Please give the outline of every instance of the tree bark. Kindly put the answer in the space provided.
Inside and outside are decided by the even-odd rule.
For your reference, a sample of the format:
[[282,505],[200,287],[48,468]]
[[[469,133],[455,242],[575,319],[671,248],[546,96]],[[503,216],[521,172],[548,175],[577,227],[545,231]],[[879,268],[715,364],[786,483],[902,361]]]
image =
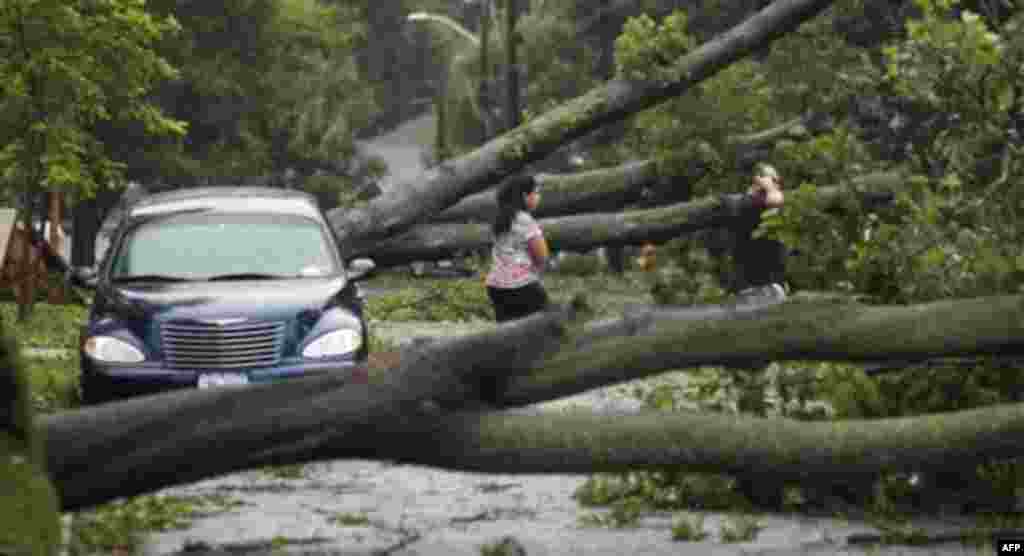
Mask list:
[[1024,442],[1024,405],[999,406],[964,412],[904,419],[856,422],[800,423],[785,420],[645,412],[634,416],[525,414],[517,411],[485,415],[474,385],[482,377],[498,373],[514,377],[501,403],[512,406],[551,399],[604,385],[683,367],[770,359],[871,360],[892,357],[910,358],[1024,352],[1024,296],[1002,296],[901,307],[867,307],[853,303],[789,302],[774,306],[734,306],[687,309],[652,309],[642,316],[578,327],[570,311],[540,315],[482,334],[412,352],[378,384],[356,385],[337,375],[243,388],[167,394],[49,416],[37,421],[47,443],[48,468],[66,511],[246,468],[340,458],[363,458],[497,472],[589,472],[675,464],[701,470],[771,472],[782,475],[870,473],[885,469],[935,466],[959,457],[957,463],[988,457],[1020,455]]
[[289,461],[276,456],[273,450],[293,446],[314,450],[323,448],[325,438],[345,438],[346,449],[375,445],[374,429],[382,422],[402,423],[420,418],[427,410],[419,402],[430,399],[479,405],[479,394],[473,390],[480,378],[496,373],[510,375],[530,369],[532,362],[553,352],[565,337],[567,324],[575,317],[571,311],[555,310],[484,333],[445,343],[403,352],[402,363],[373,384],[353,384],[346,372],[235,389],[189,390],[127,400],[48,416],[39,421],[45,438],[49,472],[59,491],[66,512],[114,499],[243,469]]
[[672,72],[680,77],[669,81],[641,81],[613,80],[504,134],[471,152],[428,170],[409,183],[394,188],[360,208],[330,211],[329,219],[344,247],[344,257],[349,258],[368,253],[368,248],[383,239],[395,236],[451,206],[464,197],[481,191],[534,161],[541,159],[562,145],[604,125],[622,120],[640,111],[681,94],[734,62],[767,45],[825,9],[832,0],[778,0],[746,21],[699,47],[672,63]]
[[[655,160],[640,160],[609,168],[569,174],[536,174],[542,188],[543,200],[533,216],[541,218],[585,212],[593,212],[616,209],[644,198],[646,190],[661,180],[672,178],[660,175]],[[491,189],[468,197],[431,219],[431,223],[472,222],[492,222],[497,210],[496,191]]]
[[[543,201],[534,215],[541,218],[591,212],[614,211],[633,203],[642,201],[648,205],[682,201],[689,197],[689,184],[701,179],[709,169],[698,158],[691,162],[685,175],[665,174],[656,159],[635,160],[618,166],[566,174],[536,174],[543,188]],[[832,125],[819,115],[809,113],[763,131],[727,138],[728,145],[738,151],[737,157],[742,158],[745,152],[772,145],[781,140],[802,140],[830,129]],[[491,222],[497,209],[495,188],[469,196],[431,219],[430,223],[469,222]]]
[[[604,245],[636,245],[648,242],[660,243],[697,230],[727,225],[737,214],[752,207],[752,200],[738,194],[640,210],[586,214],[540,219],[539,223],[551,248],[556,250],[585,251]],[[474,223],[456,224],[420,225],[395,238],[377,243],[368,249],[368,254],[379,267],[397,266],[419,260],[439,260],[490,247],[493,240],[489,224]],[[878,174],[857,180],[850,186],[832,186],[819,188],[816,193],[823,208],[838,206],[846,194],[857,195],[864,204],[870,206],[890,201],[894,195],[890,191],[865,188],[866,183],[889,185],[903,179],[894,174]]]

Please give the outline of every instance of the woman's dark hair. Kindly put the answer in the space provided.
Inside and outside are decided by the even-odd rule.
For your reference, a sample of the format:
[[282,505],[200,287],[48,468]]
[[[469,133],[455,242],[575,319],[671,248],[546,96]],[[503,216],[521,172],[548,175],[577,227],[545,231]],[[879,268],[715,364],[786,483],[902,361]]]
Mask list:
[[532,175],[516,175],[506,180],[501,186],[497,194],[498,212],[492,227],[495,237],[499,236],[509,230],[515,217],[518,212],[527,210],[525,197],[537,189],[537,183]]

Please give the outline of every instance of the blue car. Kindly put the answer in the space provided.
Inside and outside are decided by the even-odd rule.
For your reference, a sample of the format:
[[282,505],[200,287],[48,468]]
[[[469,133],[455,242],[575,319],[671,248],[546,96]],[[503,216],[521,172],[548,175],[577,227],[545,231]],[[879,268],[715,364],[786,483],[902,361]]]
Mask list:
[[368,333],[357,281],[371,275],[373,263],[359,258],[346,270],[334,235],[315,199],[304,193],[276,188],[212,188],[184,189],[142,198],[125,211],[99,269],[75,269],[73,280],[95,290],[94,301],[80,339],[82,401],[88,404],[181,388],[206,388],[277,380],[319,373],[348,373],[355,381],[366,377]]

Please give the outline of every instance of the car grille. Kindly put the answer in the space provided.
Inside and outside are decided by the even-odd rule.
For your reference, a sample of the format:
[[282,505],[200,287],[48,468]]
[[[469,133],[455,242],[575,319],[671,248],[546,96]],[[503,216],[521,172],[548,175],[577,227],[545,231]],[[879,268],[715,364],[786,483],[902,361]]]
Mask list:
[[271,366],[277,364],[281,358],[285,325],[283,322],[247,322],[224,324],[196,322],[168,322],[161,325],[162,345],[167,365],[173,368],[186,369],[234,369]]

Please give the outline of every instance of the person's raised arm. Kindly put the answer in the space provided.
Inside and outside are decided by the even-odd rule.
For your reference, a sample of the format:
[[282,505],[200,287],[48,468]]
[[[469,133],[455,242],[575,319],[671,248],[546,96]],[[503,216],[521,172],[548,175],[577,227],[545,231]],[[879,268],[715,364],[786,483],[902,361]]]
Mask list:
[[748,190],[748,194],[752,195],[758,202],[762,208],[768,209],[781,207],[784,202],[784,196],[782,191],[776,183],[774,179],[769,177],[757,177],[752,185]]

